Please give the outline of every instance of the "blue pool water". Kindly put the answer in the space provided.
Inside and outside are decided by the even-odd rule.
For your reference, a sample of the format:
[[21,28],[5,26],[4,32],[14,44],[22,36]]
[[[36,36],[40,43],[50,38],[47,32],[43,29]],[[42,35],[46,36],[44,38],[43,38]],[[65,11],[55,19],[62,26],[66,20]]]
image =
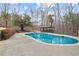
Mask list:
[[42,33],[28,33],[30,34],[26,34],[24,35],[30,36],[36,40],[38,40],[45,43],[52,44],[74,44],[78,42],[79,41],[73,38],[63,36],[59,36],[53,35]]

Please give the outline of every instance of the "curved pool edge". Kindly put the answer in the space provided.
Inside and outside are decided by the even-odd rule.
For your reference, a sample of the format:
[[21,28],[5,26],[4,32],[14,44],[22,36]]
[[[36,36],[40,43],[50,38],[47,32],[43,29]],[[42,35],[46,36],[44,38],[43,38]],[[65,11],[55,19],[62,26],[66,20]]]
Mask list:
[[59,36],[63,36],[73,38],[79,41],[78,37],[68,35],[62,34],[51,33],[45,32],[30,32],[22,34],[26,37],[30,38],[35,41],[39,43],[46,44],[47,45],[60,46],[70,46],[79,45],[79,42],[74,44],[50,44],[43,42],[40,41],[35,39],[36,38],[34,38],[30,36],[26,36],[25,34],[34,33],[43,33],[53,35]]

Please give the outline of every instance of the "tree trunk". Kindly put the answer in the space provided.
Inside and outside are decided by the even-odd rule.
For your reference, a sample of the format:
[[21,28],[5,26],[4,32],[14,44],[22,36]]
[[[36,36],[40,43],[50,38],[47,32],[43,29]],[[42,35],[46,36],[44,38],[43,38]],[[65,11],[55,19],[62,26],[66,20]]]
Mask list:
[[23,30],[24,32],[24,26],[21,24],[20,28],[22,32]]
[[5,24],[6,29],[8,27],[7,24],[8,24],[7,21],[6,19]]
[[52,27],[53,22],[52,21],[50,26]]

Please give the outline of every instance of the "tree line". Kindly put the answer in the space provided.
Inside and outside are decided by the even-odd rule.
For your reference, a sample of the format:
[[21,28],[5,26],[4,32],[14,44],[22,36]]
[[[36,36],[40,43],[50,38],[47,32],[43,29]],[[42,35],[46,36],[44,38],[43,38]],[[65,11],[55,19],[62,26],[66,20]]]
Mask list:
[[[54,3],[48,4],[44,3],[46,4],[40,4],[40,8],[39,6],[35,11],[33,10],[29,7],[29,9],[28,9],[25,9],[24,13],[22,14],[23,15],[19,14],[20,7],[16,7],[16,4],[1,4],[0,11],[1,9],[0,17],[0,21],[1,19],[4,23],[6,28],[8,27],[8,23],[11,19],[12,20],[12,24],[16,26],[18,26],[22,29],[20,30],[24,30],[24,27],[28,26],[32,26],[32,22],[34,19],[35,18],[37,19],[34,21],[40,23],[39,27],[40,26],[44,26],[42,25],[47,26],[49,23],[49,27],[50,27],[54,26],[55,28],[55,33],[60,33],[73,35],[72,34],[78,35],[79,27],[79,13],[78,9],[79,11],[78,7],[79,9],[79,4],[75,3],[77,4],[69,3],[62,3],[64,4],[60,3]],[[28,10],[30,11],[30,15],[26,14],[28,13]],[[9,13],[9,12],[11,9],[12,13]],[[10,7],[12,7],[12,11],[11,8]],[[50,12],[51,10],[51,14]],[[40,21],[39,19],[40,17]]]
[[[8,25],[11,25],[11,24],[8,24],[9,23],[9,20],[12,23],[12,25],[20,27],[20,29],[21,31],[24,31],[24,28],[25,26],[32,26],[31,17],[25,13],[22,16],[21,14],[18,14],[18,12],[16,12],[15,6],[13,6],[13,12],[12,13],[9,13],[9,10],[10,10],[10,4],[7,4],[7,3],[5,4],[5,3],[0,6],[2,6],[0,10],[1,10],[1,14],[0,14],[0,21],[3,21],[3,25],[1,26],[8,28]],[[18,11],[19,11],[19,10]],[[11,21],[12,20],[12,21]]]

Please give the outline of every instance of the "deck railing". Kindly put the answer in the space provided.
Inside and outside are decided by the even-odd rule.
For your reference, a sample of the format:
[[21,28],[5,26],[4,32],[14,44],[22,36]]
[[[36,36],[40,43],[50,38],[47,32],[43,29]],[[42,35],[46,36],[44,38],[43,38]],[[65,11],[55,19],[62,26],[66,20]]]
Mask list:
[[40,27],[40,31],[49,32],[55,32],[55,27]]

